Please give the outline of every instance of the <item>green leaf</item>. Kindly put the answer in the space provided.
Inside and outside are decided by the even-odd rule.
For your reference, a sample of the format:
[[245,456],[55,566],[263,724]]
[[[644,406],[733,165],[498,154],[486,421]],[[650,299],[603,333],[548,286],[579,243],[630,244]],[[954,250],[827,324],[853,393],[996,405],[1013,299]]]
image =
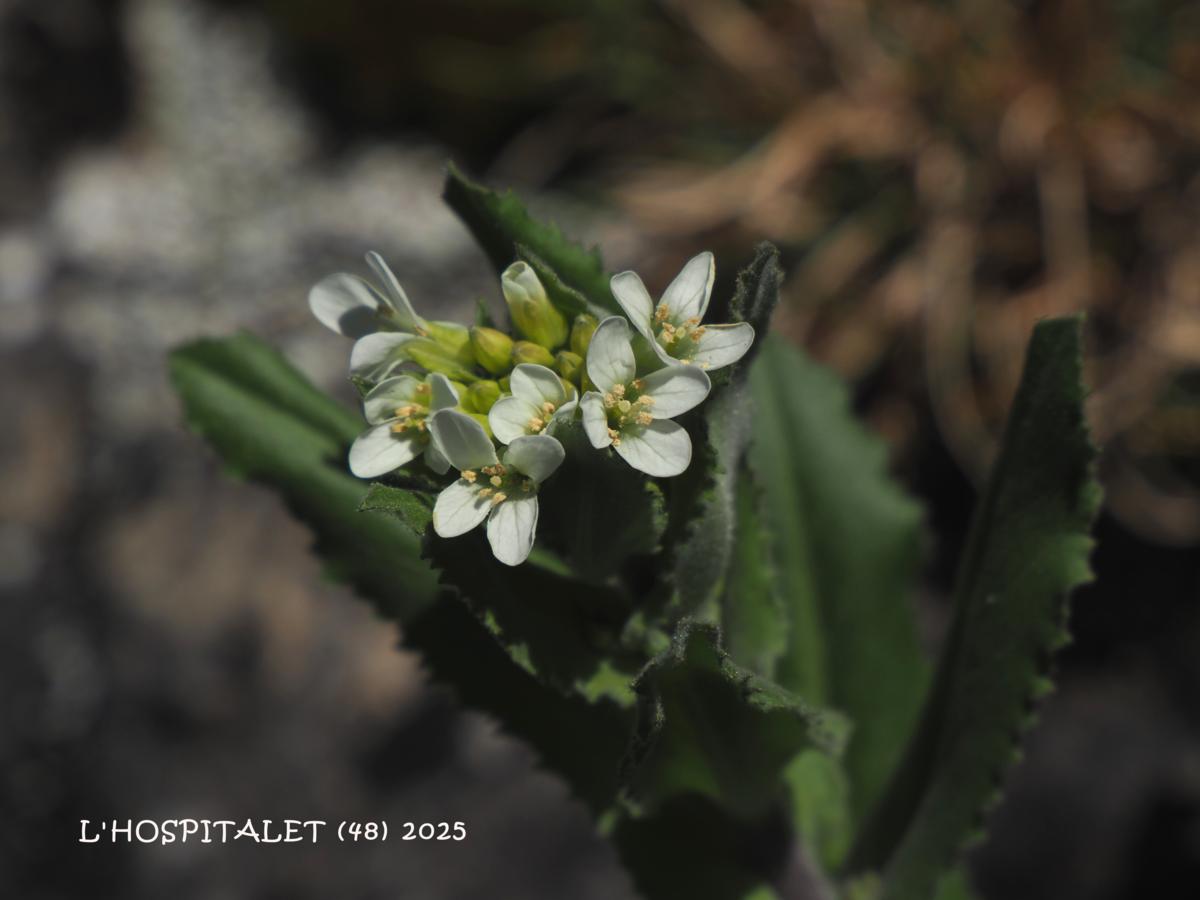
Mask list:
[[576,315],[586,313],[601,319],[612,314],[610,310],[590,301],[580,291],[563,281],[556,271],[531,249],[523,244],[517,244],[515,248],[518,257],[529,264],[546,290],[547,294],[553,305],[566,315],[569,321]]
[[432,506],[429,496],[379,483],[373,483],[359,506],[359,511],[372,511],[386,513],[395,517],[406,525],[417,536],[423,536],[432,520]]
[[850,782],[852,812],[859,819],[882,788],[915,721],[929,675],[917,641],[911,599],[920,553],[919,508],[888,479],[885,446],[854,419],[845,387],[833,375],[775,336],[766,340],[750,374],[754,404],[754,438],[748,455],[762,492],[779,588],[787,603],[787,648],[777,665],[774,677],[785,687],[816,703],[840,709],[855,725],[844,762]]
[[734,819],[704,796],[689,794],[672,798],[650,817],[621,819],[611,836],[640,893],[647,898],[702,900],[765,900],[779,896],[768,885],[780,877],[787,864],[791,837],[786,824],[770,817],[750,825]]
[[[664,541],[670,566],[676,614],[683,613],[714,622],[720,615],[719,602],[726,589],[726,577],[734,551],[737,514],[737,485],[741,462],[750,438],[753,418],[745,369],[740,362],[727,371],[715,373],[715,386],[703,406],[679,419],[690,431],[693,444],[693,459],[686,473],[670,481],[670,521]],[[737,292],[731,307],[736,311],[753,310],[760,318],[769,316],[777,302],[780,277],[777,252],[769,243],[760,246],[752,263],[739,274]],[[740,646],[743,640],[740,635],[732,640]]]
[[610,587],[585,584],[530,562],[511,568],[494,559],[481,528],[459,538],[445,539],[430,535],[424,553],[442,573],[442,582],[458,589],[465,603],[520,667],[563,693],[579,692],[590,698],[607,695],[626,707],[633,704],[632,682],[644,660],[624,654],[618,639],[632,608],[626,596]]
[[460,217],[486,252],[499,273],[520,256],[519,247],[527,254],[526,259],[534,256],[542,267],[553,272],[561,284],[573,289],[586,298],[588,303],[610,314],[622,314],[609,288],[609,277],[596,250],[587,250],[565,238],[556,226],[539,222],[530,217],[521,202],[512,191],[499,194],[469,180],[455,166],[449,165],[443,193],[444,200]]
[[728,651],[733,658],[766,679],[774,677],[776,665],[788,647],[786,605],[780,590],[764,510],[764,502],[752,471],[748,465],[742,464],[736,484],[734,545],[722,602],[721,623]]
[[622,575],[630,565],[646,564],[658,545],[664,525],[662,492],[648,479],[610,452],[597,452],[591,446],[578,422],[557,427],[553,435],[562,442],[567,451],[566,458],[555,479],[572,486],[570,491],[547,491],[542,494],[539,532],[571,565],[576,576],[591,583],[607,583]]
[[849,788],[844,770],[839,759],[818,750],[810,749],[802,752],[785,769],[784,776],[791,794],[791,809],[794,827],[804,845],[809,848],[826,871],[833,871],[848,850],[853,836],[853,827],[849,804]]
[[300,519],[314,531],[317,549],[330,571],[401,624],[404,644],[419,651],[432,678],[455,689],[463,703],[497,716],[506,730],[530,742],[548,768],[559,772],[597,815],[611,806],[617,794],[620,765],[633,724],[633,714],[606,698],[591,702],[551,690],[515,663],[467,608],[438,587],[435,574],[419,557],[420,540],[410,526],[390,512],[358,512],[368,490],[345,470],[346,446],[362,427],[357,416],[322,395],[272,349],[245,335],[231,339],[198,341],[174,352],[170,359],[171,374],[190,425],[211,443],[232,471],[276,489]]
[[1065,628],[1070,590],[1089,579],[1090,528],[1101,496],[1093,477],[1095,453],[1084,421],[1080,317],[1042,321],[1035,329],[998,459],[974,519],[955,591],[955,616],[919,727],[889,788],[852,854],[851,871],[882,870],[885,900],[922,900],[932,894],[939,878],[980,827],[985,812],[995,802],[1003,775],[1016,756],[1021,735],[1031,724],[1035,702],[1050,686],[1045,676],[1053,653],[1069,639]]
[[762,817],[786,794],[782,771],[800,752],[812,747],[836,756],[845,738],[845,724],[838,716],[814,709],[773,683],[735,664],[719,646],[719,631],[714,627],[685,620],[676,632],[670,648],[649,664],[634,686],[639,698],[637,737],[626,770],[630,798],[639,810],[654,811],[668,798],[682,794],[700,794],[738,818],[749,821]]

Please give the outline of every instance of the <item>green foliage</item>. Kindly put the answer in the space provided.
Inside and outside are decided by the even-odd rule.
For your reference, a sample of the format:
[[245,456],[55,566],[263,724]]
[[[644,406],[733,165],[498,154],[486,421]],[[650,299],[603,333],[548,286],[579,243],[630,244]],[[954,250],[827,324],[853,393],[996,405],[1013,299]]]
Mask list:
[[[559,304],[566,295],[558,287],[571,289],[604,314],[620,314],[620,309],[609,288],[609,277],[596,250],[587,250],[565,238],[556,226],[542,223],[530,217],[520,200],[511,191],[501,194],[468,180],[455,166],[449,165],[443,195],[446,202],[459,216],[488,255],[497,272],[501,272],[517,258],[524,258],[538,273],[551,272],[556,275],[549,284],[543,282],[554,301]],[[564,312],[580,312],[585,310],[564,308]]]
[[773,539],[771,546],[780,594],[786,599],[787,648],[777,664],[775,677],[783,686],[814,702],[842,710],[855,724],[846,759],[854,817],[860,817],[875,798],[896,761],[917,714],[928,676],[916,639],[911,597],[919,556],[919,509],[886,477],[886,449],[852,417],[845,387],[831,374],[780,339],[766,338],[750,376],[755,406],[754,439],[748,455],[758,481]]
[[876,869],[884,874],[883,900],[925,900],[965,843],[977,835],[982,817],[997,795],[997,785],[1015,757],[1021,733],[1031,725],[1034,702],[1050,687],[1046,674],[1051,655],[1068,640],[1065,624],[1069,591],[1091,577],[1087,560],[1092,543],[1087,534],[1099,504],[1099,490],[1092,476],[1095,455],[1083,414],[1080,318],[1043,321],[1036,327],[999,457],[972,526],[955,593],[955,617],[918,730],[880,806],[852,853],[852,870]]
[[[456,539],[441,539],[431,534],[424,547],[427,558],[442,572],[442,583],[456,587],[463,601],[516,662],[533,676],[566,693],[579,691],[591,698],[606,693],[623,705],[632,705],[631,681],[641,661],[628,658],[619,643],[620,632],[631,610],[627,596],[612,588],[583,583],[533,562],[512,568],[494,560],[479,529]],[[627,672],[623,678],[614,678],[614,669]]]
[[706,796],[737,817],[751,820],[762,817],[784,793],[783,768],[801,751],[812,746],[836,756],[845,738],[845,723],[835,715],[810,708],[803,701],[733,662],[719,646],[719,631],[715,627],[683,621],[668,650],[652,661],[634,685],[640,701],[637,737],[628,765],[630,797],[641,807],[652,810],[669,797],[688,793]]
[[388,514],[397,518],[418,536],[424,535],[432,519],[432,506],[428,495],[421,494],[414,491],[401,489],[380,483],[374,483],[370,487],[359,506],[359,511],[374,511]]
[[[1044,681],[1046,661],[1062,641],[1067,592],[1087,576],[1088,528],[1097,500],[1082,409],[1078,321],[1050,321],[1038,327],[999,462],[974,524],[956,595],[956,616],[933,685],[917,644],[910,601],[919,558],[920,511],[888,478],[885,448],[853,419],[845,387],[795,349],[766,333],[781,279],[777,252],[764,244],[739,278],[729,315],[754,325],[760,338],[744,360],[716,374],[705,404],[679,419],[693,438],[692,465],[681,477],[655,480],[634,471],[611,452],[594,452],[577,423],[551,425],[567,456],[541,496],[538,544],[526,563],[513,568],[495,561],[480,530],[452,539],[435,538],[430,527],[434,494],[449,480],[407,468],[368,488],[346,472],[346,448],[362,427],[358,417],[319,393],[275,352],[248,336],[191,343],[171,356],[171,372],[189,423],[209,440],[233,472],[274,488],[312,532],[328,570],[399,622],[405,644],[420,653],[431,676],[530,744],[593,811],[647,897],[758,900],[789,893],[798,870],[815,896],[834,896],[811,862],[843,871],[842,897],[864,900],[965,900],[971,893],[953,859],[980,820]],[[517,199],[473,184],[451,167],[444,194],[501,271],[518,257],[533,267],[556,307],[567,315],[618,313],[599,257],[530,218]]]
[[232,472],[275,488],[315,534],[316,546],[333,576],[350,584],[384,614],[395,618],[402,624],[404,644],[420,652],[431,677],[454,688],[465,703],[495,715],[510,732],[527,740],[597,813],[607,808],[616,796],[619,767],[632,726],[632,715],[607,699],[593,702],[548,688],[513,661],[468,609],[438,589],[435,573],[419,558],[420,541],[406,517],[416,508],[391,492],[372,491],[375,512],[358,512],[368,490],[345,470],[346,444],[360,429],[357,417],[317,391],[274,350],[244,334],[231,339],[197,341],[171,354],[170,369],[189,424],[212,444]]
[[[706,403],[681,420],[688,425],[694,447],[692,462],[687,472],[670,482],[672,518],[665,541],[671,561],[671,582],[674,588],[673,605],[676,612],[717,621],[721,597],[726,591],[726,577],[733,557],[736,532],[738,479],[741,463],[751,436],[752,414],[745,367],[739,364],[720,374]],[[763,329],[778,300],[779,273],[777,251],[768,244],[762,244],[750,265],[739,275],[737,292],[731,307],[737,313],[751,312],[758,319],[758,327]],[[743,640],[739,634],[731,639],[737,644]]]

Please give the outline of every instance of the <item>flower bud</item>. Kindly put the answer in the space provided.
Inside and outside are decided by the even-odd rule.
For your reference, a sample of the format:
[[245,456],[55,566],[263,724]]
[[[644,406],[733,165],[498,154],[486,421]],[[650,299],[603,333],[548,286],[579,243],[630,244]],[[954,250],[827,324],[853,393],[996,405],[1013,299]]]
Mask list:
[[590,314],[583,313],[576,316],[570,334],[570,351],[585,359],[592,335],[598,326],[598,320]]
[[486,414],[501,395],[501,391],[497,382],[489,380],[479,380],[467,389],[462,405],[470,411]]
[[531,341],[522,340],[514,343],[511,358],[513,366],[525,363],[536,364],[548,367],[553,367],[555,361],[553,355],[544,347]]
[[419,339],[406,343],[403,347],[404,355],[429,372],[442,373],[452,380],[470,384],[478,379],[454,354],[431,339]]
[[478,326],[471,328],[469,332],[470,345],[479,364],[492,375],[500,375],[510,370],[513,341],[509,336],[493,328]]
[[502,275],[502,289],[514,326],[521,335],[548,350],[553,350],[567,341],[568,327],[565,317],[550,301],[545,290],[533,269],[524,262],[518,261],[509,266]]
[[564,380],[578,387],[584,366],[584,360],[577,354],[570,351],[561,351],[555,355],[555,369]]
[[498,383],[503,393],[511,393],[510,377],[506,375],[498,379]]

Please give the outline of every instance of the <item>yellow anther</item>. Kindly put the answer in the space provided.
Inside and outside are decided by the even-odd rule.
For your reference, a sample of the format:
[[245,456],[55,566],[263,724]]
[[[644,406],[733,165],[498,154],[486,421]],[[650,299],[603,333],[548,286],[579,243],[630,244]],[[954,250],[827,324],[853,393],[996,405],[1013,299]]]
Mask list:
[[492,486],[499,488],[503,484],[503,480],[499,475],[494,475],[490,477],[489,482]]
[[[415,393],[420,394],[425,394],[429,393],[431,389],[429,384],[424,383],[419,383],[415,389]],[[418,333],[421,333],[419,329],[418,328]]]
[[492,495],[493,489],[485,487],[480,489],[478,493],[480,497],[486,498]]
[[617,384],[611,390],[611,395],[618,399],[624,396],[626,388],[624,384]]
[[460,473],[462,478],[469,483],[474,483],[477,478],[477,473],[472,470],[465,470]]
[[555,411],[556,407],[554,403],[547,401],[542,404],[542,412],[548,416],[552,414]]
[[632,383],[633,388],[640,392],[645,389],[645,383],[643,379],[637,377]]
[[655,402],[653,396],[649,395],[642,395],[636,402],[639,404],[647,407],[652,406]]
[[507,499],[506,495],[501,492],[497,492],[492,498],[491,502],[493,506],[497,505]]
[[686,324],[694,328],[698,326],[700,321],[699,317],[692,317],[686,320]]
[[402,433],[408,428],[409,423],[405,421],[398,421],[392,423],[390,430],[394,433]]
[[669,315],[669,308],[665,305],[659,305],[655,312],[655,319],[660,322],[665,321]]
[[693,329],[692,333],[692,337],[697,339],[701,337],[705,332],[705,326],[698,326]]
[[638,413],[636,418],[636,422],[641,425],[649,425],[653,420],[652,415],[648,412],[643,411]]
[[531,433],[538,433],[544,428],[545,424],[542,418],[535,417],[530,419],[526,426]]

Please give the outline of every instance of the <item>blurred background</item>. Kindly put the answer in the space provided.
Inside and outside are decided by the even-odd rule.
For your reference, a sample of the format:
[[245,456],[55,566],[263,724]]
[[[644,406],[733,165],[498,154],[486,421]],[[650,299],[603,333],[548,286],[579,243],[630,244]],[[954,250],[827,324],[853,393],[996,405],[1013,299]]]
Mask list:
[[[953,566],[1037,317],[1088,310],[1090,417],[1101,442],[1108,506],[1098,525],[1097,583],[1078,594],[1060,681],[971,866],[984,900],[1195,898],[1200,878],[1200,7],[1184,0],[865,2],[850,0],[456,0],[416,6],[379,0],[0,0],[0,600],[0,896],[26,898],[633,897],[611,849],[592,835],[587,813],[519,746],[424,682],[418,660],[395,651],[396,633],[344,590],[322,581],[305,533],[265,491],[226,479],[200,441],[183,432],[162,355],[182,339],[246,328],[272,341],[322,386],[344,397],[347,346],[309,318],[304,294],[317,278],[382,251],[422,310],[463,318],[478,296],[498,303],[495,278],[438,196],[446,158],[498,186],[516,185],[534,208],[659,288],[699,248],[717,251],[720,292],[763,237],[780,245],[788,274],[776,326],[850,381],[858,410],[891,445],[896,476],[928,505],[928,563],[918,604],[931,653],[943,630]],[[78,845],[78,819],[186,816],[467,821],[466,844],[244,848]]]

